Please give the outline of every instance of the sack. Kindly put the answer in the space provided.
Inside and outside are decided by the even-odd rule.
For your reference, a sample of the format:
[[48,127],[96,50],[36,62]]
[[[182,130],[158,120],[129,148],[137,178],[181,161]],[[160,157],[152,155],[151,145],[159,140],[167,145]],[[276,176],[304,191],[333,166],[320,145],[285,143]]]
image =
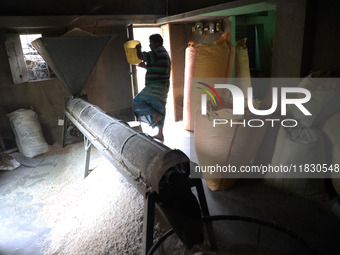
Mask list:
[[289,105],[287,108],[287,116],[291,117],[292,119],[296,119],[300,123],[306,127],[314,127],[334,114],[340,111],[340,92],[339,79],[330,77],[330,74],[326,73],[319,72],[315,72],[302,79],[298,86],[307,89],[311,92],[311,99],[303,105],[312,115],[307,116],[302,113],[295,105]]
[[222,78],[231,77],[234,69],[235,55],[235,49],[232,45],[230,41],[230,34],[223,34],[218,41],[213,43],[199,44],[196,47],[198,48],[193,76],[193,77],[198,78]]
[[27,157],[34,157],[44,153],[48,151],[48,145],[45,140],[43,136],[40,124],[37,116],[35,112],[31,110],[21,109],[6,115],[8,116],[14,133],[16,138],[16,141],[19,151]]
[[[195,130],[194,134],[195,138],[195,147],[197,156],[200,166],[234,166],[238,169],[242,166],[250,165],[252,160],[256,155],[263,138],[267,129],[267,123],[262,127],[255,128],[241,125],[233,125],[232,128],[229,124],[221,125],[217,125],[213,128],[213,119],[224,119],[230,121],[231,120],[240,122],[243,118],[247,120],[255,117],[246,109],[246,115],[241,117],[235,116],[233,114],[232,109],[223,109],[214,111],[208,110],[206,115],[201,115],[199,111],[197,112]],[[234,173],[229,179],[227,173],[216,173],[212,174],[208,173],[204,173],[203,175],[208,185],[211,190],[224,190],[230,188],[237,179]],[[258,109],[260,102],[254,104]],[[226,102],[224,105],[228,105]]]
[[194,87],[198,84],[194,81],[198,81],[203,78],[208,79],[220,79],[232,77],[232,74],[234,70],[235,54],[235,50],[230,41],[230,34],[223,34],[218,41],[213,43],[199,44],[193,44],[187,48],[186,55],[188,61],[185,68],[186,72],[185,77],[184,104],[183,111],[185,129],[192,131],[194,130],[195,116],[197,111],[201,105],[201,95],[204,91],[199,91]]
[[[326,163],[327,159],[326,151],[326,147],[322,132],[317,129],[307,128],[301,125],[291,128],[280,128],[277,138],[274,152],[271,164],[273,166],[283,166],[311,164],[321,164]],[[267,184],[285,192],[310,199],[322,201],[326,199],[326,194],[325,179],[309,178],[308,173],[301,173],[297,170],[294,174],[292,170],[290,173],[272,172],[266,174],[264,181]]]
[[193,42],[191,42],[185,51],[185,62],[184,83],[184,89],[183,110],[183,118],[184,128],[187,130],[192,130],[194,125],[193,121],[194,120],[189,117],[191,116],[190,111],[190,106],[191,102],[190,99],[192,91],[191,86],[191,80],[193,76],[195,66],[195,62],[197,53],[197,48]]
[[[340,113],[337,113],[328,119],[325,123],[322,128],[322,130],[327,136],[330,141],[331,146],[328,146],[332,149],[328,153],[332,154],[331,155],[331,161],[330,163],[332,164],[333,168],[340,165],[340,132],[339,134],[340,126]],[[339,196],[340,198],[340,173],[339,171],[336,171],[332,172],[332,183],[334,188]]]

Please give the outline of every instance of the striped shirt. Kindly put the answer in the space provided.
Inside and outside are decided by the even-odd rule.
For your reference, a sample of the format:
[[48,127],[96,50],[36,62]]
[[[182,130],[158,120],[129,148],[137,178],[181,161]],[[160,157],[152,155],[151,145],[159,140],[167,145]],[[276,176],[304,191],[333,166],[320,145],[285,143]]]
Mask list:
[[149,52],[142,52],[144,62],[146,62],[146,68],[147,70],[145,78],[145,85],[147,86],[148,84],[157,83],[165,83],[169,82],[171,67],[171,61],[169,55],[166,50],[162,45],[154,50]]

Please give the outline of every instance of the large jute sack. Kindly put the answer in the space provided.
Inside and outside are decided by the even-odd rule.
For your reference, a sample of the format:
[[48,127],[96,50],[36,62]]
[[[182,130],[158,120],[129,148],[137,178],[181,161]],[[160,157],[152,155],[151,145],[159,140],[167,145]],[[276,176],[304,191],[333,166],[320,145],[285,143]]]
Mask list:
[[218,41],[213,43],[199,44],[196,46],[198,50],[195,62],[195,66],[194,70],[193,77],[200,78],[220,78],[231,77],[234,69],[235,53],[235,49],[232,45],[230,39],[230,34],[223,34]]
[[184,82],[184,88],[183,109],[183,119],[184,127],[186,130],[190,130],[190,127],[193,127],[193,123],[189,123],[195,119],[190,120],[190,104],[191,86],[191,82],[190,82],[193,76],[195,66],[195,62],[197,53],[197,48],[193,42],[190,42],[188,46],[185,51],[185,61]]
[[[190,83],[186,85],[190,88],[184,91],[189,94],[183,96],[188,98],[184,105],[184,110],[185,118],[184,116],[185,129],[193,132],[195,120],[197,110],[199,110],[201,106],[201,95],[206,92],[196,89],[197,81],[201,79],[220,79],[232,77],[233,69],[234,71],[235,54],[235,50],[230,41],[230,34],[223,34],[218,41],[211,43],[193,45],[196,51],[195,58],[195,63],[191,64],[193,68],[192,78],[185,81]],[[212,86],[215,84],[209,84]]]
[[[322,164],[327,163],[327,154],[325,140],[321,131],[315,128],[308,128],[301,125],[291,128],[285,128],[281,127],[278,134],[271,164],[273,166],[286,166],[295,165],[298,171],[300,165]],[[267,184],[285,192],[310,199],[322,201],[327,198],[326,192],[325,179],[321,178],[312,178],[313,173],[309,172],[304,172],[300,173],[300,171],[282,172],[271,172],[266,174],[264,181]]]
[[[321,71],[317,71],[310,74],[306,77],[302,79],[298,86],[304,88],[308,89],[311,93],[311,99],[307,102],[302,105],[313,115],[305,115],[294,105],[288,105],[287,110],[287,115],[294,119],[298,120],[301,124],[307,127],[314,127],[326,119],[340,110],[340,78],[332,78],[333,74],[330,72]],[[297,97],[301,96],[301,94],[297,94]]]
[[49,148],[42,133],[41,127],[37,115],[34,111],[25,109],[20,109],[8,114],[7,115],[9,118],[13,131],[15,135],[17,145],[20,152],[27,157],[34,157],[47,152]]
[[236,41],[235,50],[236,48],[236,59],[235,63],[236,67],[235,70],[236,84],[243,92],[245,96],[247,93],[247,88],[252,86],[251,85],[251,78],[249,65],[249,61],[248,50],[246,44],[247,38],[243,38],[243,39]]
[[218,99],[214,92],[209,88],[202,84],[205,84],[215,89],[216,93],[222,98],[230,98],[230,91],[226,89],[222,89],[214,88],[214,84],[229,84],[231,83],[230,79],[226,78],[191,78],[189,102],[187,105],[189,107],[185,110],[188,112],[187,118],[184,122],[186,123],[185,129],[187,130],[194,131],[194,127],[196,118],[197,111],[201,109],[202,103],[202,94],[206,94],[207,98],[211,98],[206,91],[202,90],[203,89],[209,91],[214,98],[218,105],[220,104]]
[[[322,128],[322,130],[326,135],[330,142],[331,147],[328,149],[330,149],[327,153],[331,153],[331,163],[333,167],[334,168],[335,168],[340,165],[340,131],[339,133],[340,127],[340,113],[337,113],[329,118],[324,124]],[[337,170],[332,172],[332,184],[340,198],[340,171]]]
[[[239,122],[256,117],[246,109],[246,115],[240,117],[233,115],[232,109],[221,109],[219,110],[208,110],[206,115],[201,115],[200,111],[197,112],[194,136],[195,142],[195,147],[200,167],[215,166],[232,166],[238,169],[242,166],[250,165],[252,160],[255,156],[267,129],[267,125],[257,128],[240,125],[228,125],[230,124],[212,126],[214,119],[222,119],[226,120],[230,123],[231,120]],[[240,176],[239,174],[217,173],[202,173],[205,179],[209,188],[212,190],[224,190],[229,189]]]

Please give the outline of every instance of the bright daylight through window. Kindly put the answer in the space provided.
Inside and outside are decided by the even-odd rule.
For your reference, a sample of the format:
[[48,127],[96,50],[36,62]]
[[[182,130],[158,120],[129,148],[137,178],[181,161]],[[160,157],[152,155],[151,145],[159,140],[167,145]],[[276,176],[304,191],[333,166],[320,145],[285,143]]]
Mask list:
[[50,69],[45,61],[33,46],[33,45],[30,43],[36,39],[41,37],[41,34],[22,34],[24,35],[20,35],[20,39],[22,47],[26,68],[28,73],[29,81],[42,80],[51,78],[55,78],[55,76],[52,70]]

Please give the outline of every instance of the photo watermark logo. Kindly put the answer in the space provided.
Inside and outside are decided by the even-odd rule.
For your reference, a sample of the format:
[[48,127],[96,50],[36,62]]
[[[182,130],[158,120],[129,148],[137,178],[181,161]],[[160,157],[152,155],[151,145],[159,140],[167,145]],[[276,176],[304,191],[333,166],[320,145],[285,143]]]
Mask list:
[[[206,115],[207,110],[206,106],[207,102],[207,98],[206,94],[202,94],[201,97],[201,105],[205,107],[202,107],[201,110],[203,115]],[[221,99],[219,95],[215,89],[211,86],[205,83],[201,82],[196,82],[210,89],[217,97],[221,105],[222,107],[223,105]],[[215,98],[212,94],[211,92],[204,88],[199,87],[195,87],[202,90],[208,94],[212,99],[214,102],[216,106],[217,104]]]
[[[196,82],[205,86],[215,93],[220,102],[221,106],[223,106],[220,96],[215,89],[228,89],[232,96],[232,105],[233,115],[237,115],[240,116],[245,115],[245,100],[247,103],[247,107],[252,114],[259,116],[265,116],[273,114],[277,109],[278,105],[279,89],[278,87],[272,87],[272,106],[268,109],[255,109],[253,102],[253,87],[247,87],[247,95],[246,99],[242,90],[235,85],[229,84],[215,84],[214,87],[201,82]],[[312,114],[305,108],[303,104],[308,102],[311,98],[311,94],[309,90],[301,87],[280,87],[281,116],[287,116],[287,105],[294,105],[306,116],[311,116]],[[282,127],[295,127],[299,123],[294,119],[262,119],[253,119],[240,121],[236,121],[224,119],[214,119],[213,126],[226,124],[235,125],[240,125],[252,127],[262,127],[265,122],[270,122],[273,128],[275,122],[281,122]],[[201,94],[201,115],[207,115],[207,94]],[[196,87],[206,92],[213,100],[216,106],[217,105],[216,101],[211,92],[204,88]],[[304,97],[294,98],[288,98],[288,95],[293,93],[304,94]]]

